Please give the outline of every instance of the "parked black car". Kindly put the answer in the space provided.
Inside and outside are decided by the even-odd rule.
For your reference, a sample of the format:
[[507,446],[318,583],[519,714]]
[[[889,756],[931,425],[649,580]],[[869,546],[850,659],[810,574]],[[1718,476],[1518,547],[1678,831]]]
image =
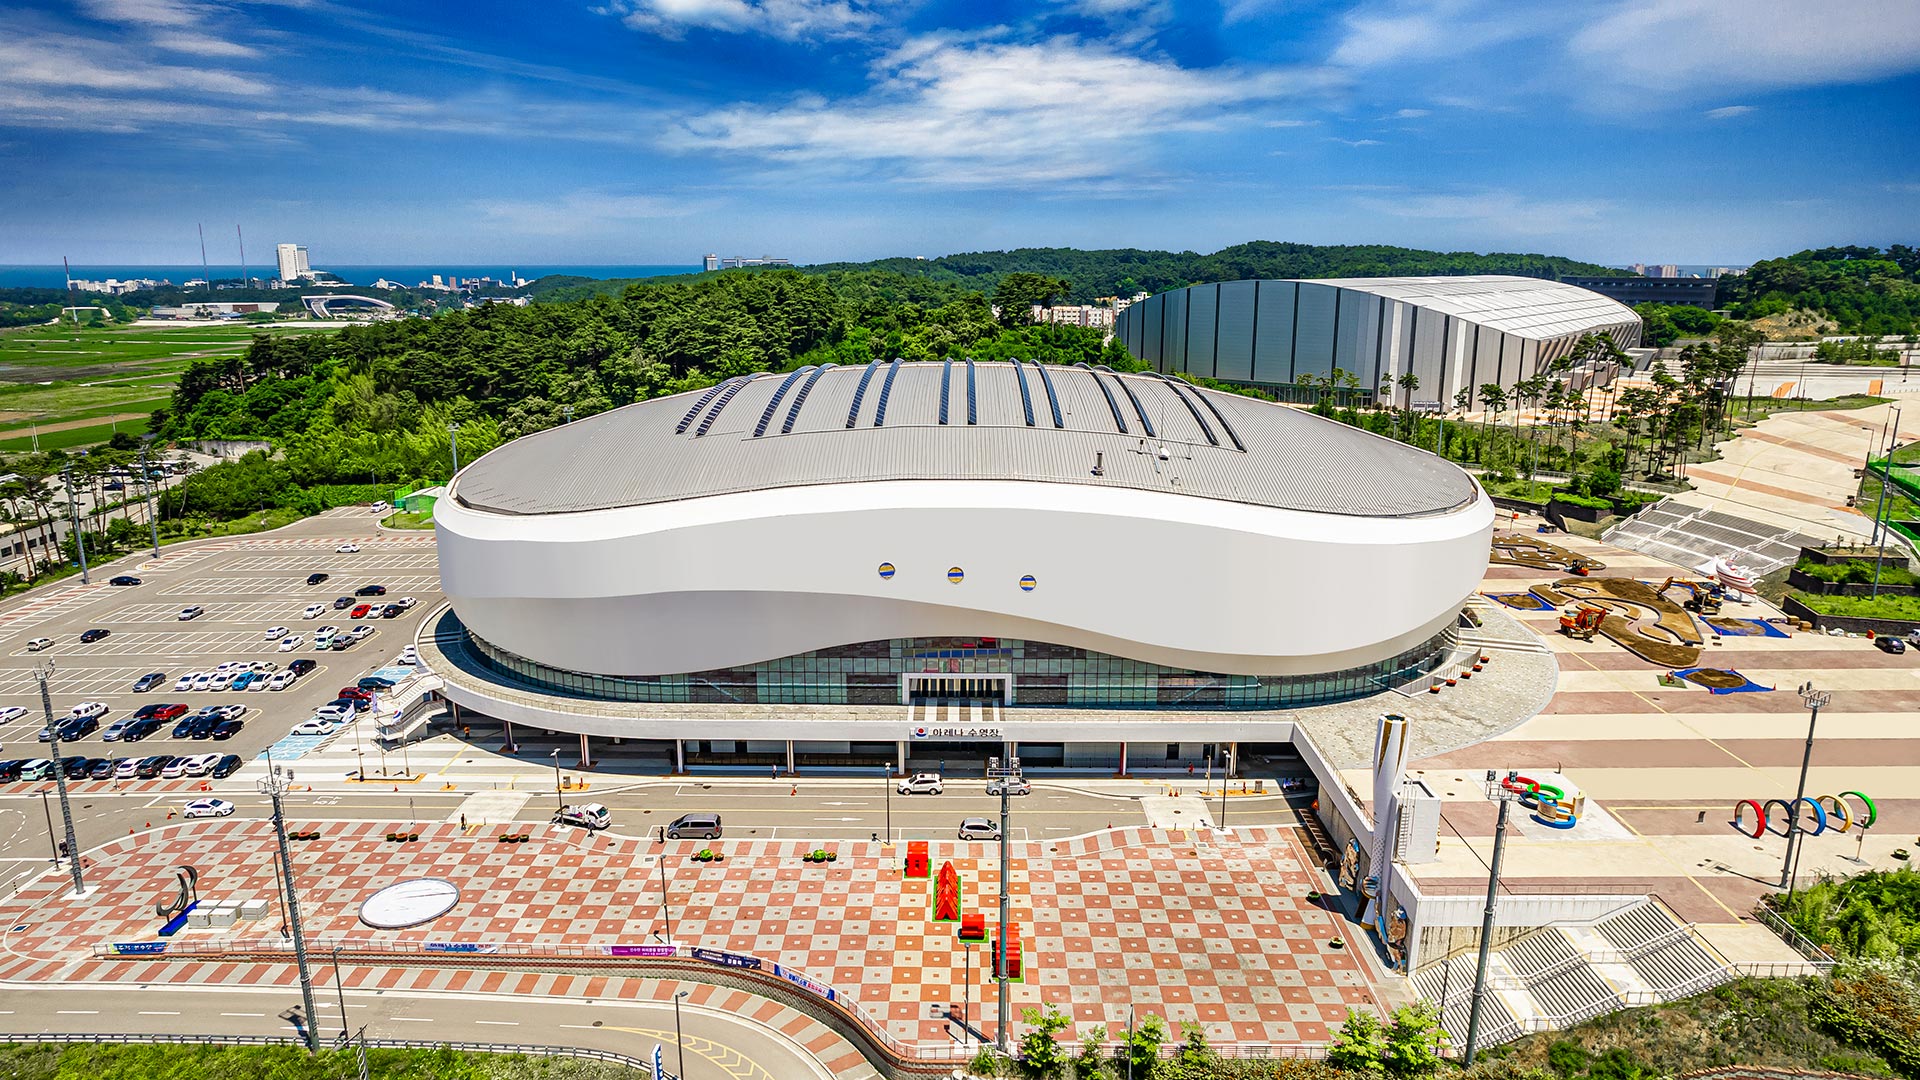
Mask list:
[[375,596],[384,596],[388,592],[384,585],[371,584],[363,586],[356,590],[355,595],[360,597]]
[[333,602],[332,607],[336,610],[344,610],[354,606],[356,602],[354,597],[350,596],[342,596],[336,598]]
[[293,672],[296,676],[303,677],[316,669],[318,665],[316,661],[306,658],[302,658],[291,661],[287,666],[287,670]]
[[91,628],[80,634],[78,639],[80,643],[93,643],[108,637],[111,631],[103,628]]
[[138,693],[149,692],[165,683],[167,676],[160,672],[154,672],[143,676],[133,684],[132,691]]
[[88,774],[88,779],[103,780],[111,779],[114,771],[118,763],[116,759],[110,758],[104,758],[95,760]]
[[397,604],[388,604],[381,608],[380,616],[385,619],[390,619],[398,617],[404,613],[405,609]]
[[0,782],[9,782],[18,780],[23,767],[29,759],[14,759],[0,762]]
[[171,758],[166,755],[156,755],[141,759],[136,768],[136,777],[142,779],[149,779],[158,777],[164,766]]
[[142,579],[137,577],[126,575],[112,577],[109,581],[109,585],[123,587],[138,586],[143,583]]
[[238,720],[222,720],[212,727],[209,737],[217,741],[224,741],[243,731],[244,721]]
[[128,725],[123,731],[121,742],[137,742],[151,735],[165,726],[166,722],[158,718],[148,717]]
[[76,741],[98,730],[99,722],[97,718],[91,717],[74,718],[64,723],[59,729],[59,738],[63,741]]
[[309,575],[306,583],[310,586],[317,585],[323,583],[329,579],[330,574],[317,572]]
[[222,757],[210,771],[210,775],[215,778],[225,778],[240,768],[244,760],[238,755],[229,754]]

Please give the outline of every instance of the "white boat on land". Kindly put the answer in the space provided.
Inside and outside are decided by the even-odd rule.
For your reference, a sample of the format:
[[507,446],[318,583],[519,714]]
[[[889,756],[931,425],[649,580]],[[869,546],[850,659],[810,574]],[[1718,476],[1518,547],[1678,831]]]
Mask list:
[[1716,557],[1696,568],[1695,572],[1707,577],[1713,578],[1729,589],[1749,595],[1753,594],[1756,575],[1752,568],[1738,565],[1726,558]]

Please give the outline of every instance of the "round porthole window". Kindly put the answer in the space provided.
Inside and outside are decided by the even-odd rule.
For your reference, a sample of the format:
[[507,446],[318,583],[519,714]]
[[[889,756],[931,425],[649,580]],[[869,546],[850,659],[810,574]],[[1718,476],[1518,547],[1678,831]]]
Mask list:
[[965,574],[963,569],[958,567],[952,567],[947,573],[949,582],[953,584],[960,584],[964,579]]
[[1022,576],[1019,582],[1020,587],[1023,591],[1032,592],[1037,586],[1037,579],[1031,574]]
[[893,563],[888,562],[884,562],[879,565],[878,570],[879,576],[883,579],[890,579],[895,575],[896,569]]

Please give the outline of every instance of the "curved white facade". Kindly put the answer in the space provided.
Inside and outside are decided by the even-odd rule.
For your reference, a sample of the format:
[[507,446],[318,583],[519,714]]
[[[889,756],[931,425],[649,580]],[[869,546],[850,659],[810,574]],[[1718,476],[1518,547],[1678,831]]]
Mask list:
[[1483,573],[1494,511],[1484,495],[1451,512],[1408,517],[1349,517],[1151,491],[1013,481],[925,480],[800,486],[574,513],[515,515],[477,510],[443,498],[435,511],[444,588],[468,631],[503,650],[567,671],[646,676],[735,667],[856,641],[970,635],[1033,639],[1194,671],[1274,675],[1329,671],[1382,660],[1426,640],[1449,625]]

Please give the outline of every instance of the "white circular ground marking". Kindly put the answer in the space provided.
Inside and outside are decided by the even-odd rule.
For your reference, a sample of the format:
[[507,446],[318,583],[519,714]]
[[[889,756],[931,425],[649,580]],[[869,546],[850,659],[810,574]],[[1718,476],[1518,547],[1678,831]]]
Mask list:
[[460,891],[452,882],[442,879],[422,878],[403,881],[379,890],[362,903],[359,918],[365,925],[381,929],[404,929],[427,923],[445,914],[459,901]]

